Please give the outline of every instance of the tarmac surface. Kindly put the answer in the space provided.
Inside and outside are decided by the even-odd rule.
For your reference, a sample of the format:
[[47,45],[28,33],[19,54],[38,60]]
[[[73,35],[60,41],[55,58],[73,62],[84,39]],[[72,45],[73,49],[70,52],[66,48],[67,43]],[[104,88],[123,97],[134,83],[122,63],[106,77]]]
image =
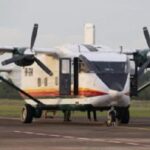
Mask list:
[[19,119],[13,118],[4,118],[0,117],[0,150],[150,150],[150,118],[132,118],[130,123],[127,125],[120,125],[112,127],[107,127],[105,123],[104,117],[97,122],[90,122],[84,117],[79,117],[75,118],[70,122],[67,123],[63,122],[62,118],[48,119],[40,119],[36,120],[31,124],[25,124],[21,123]]

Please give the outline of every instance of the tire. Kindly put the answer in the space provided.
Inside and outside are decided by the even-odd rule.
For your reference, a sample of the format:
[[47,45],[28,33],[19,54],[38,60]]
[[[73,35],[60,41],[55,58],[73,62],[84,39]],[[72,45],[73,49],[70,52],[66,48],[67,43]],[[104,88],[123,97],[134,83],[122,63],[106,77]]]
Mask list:
[[128,107],[126,108],[121,108],[117,109],[117,117],[120,123],[127,124],[129,123],[130,117],[129,108]]
[[34,109],[31,105],[27,104],[24,104],[26,105],[22,108],[21,121],[24,123],[32,123],[33,118],[34,114]]
[[122,116],[121,123],[126,124],[128,124],[130,119],[129,110],[130,109],[124,109]]

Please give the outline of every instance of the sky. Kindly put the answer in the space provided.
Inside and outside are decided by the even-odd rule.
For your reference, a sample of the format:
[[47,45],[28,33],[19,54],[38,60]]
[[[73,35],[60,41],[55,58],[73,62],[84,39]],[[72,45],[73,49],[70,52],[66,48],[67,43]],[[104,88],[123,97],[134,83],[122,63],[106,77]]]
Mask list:
[[147,48],[147,46],[143,34],[142,30],[143,26],[147,26],[150,30],[150,0],[0,0],[0,46],[4,46],[8,45],[13,46],[29,46],[30,44],[31,34],[34,23],[38,23],[39,27],[38,36],[34,47],[53,47],[64,44],[69,43],[83,43],[83,29],[85,23],[94,23],[96,27],[96,44],[102,44],[113,48],[117,48],[121,45],[126,48],[130,48],[134,49],[141,48]]

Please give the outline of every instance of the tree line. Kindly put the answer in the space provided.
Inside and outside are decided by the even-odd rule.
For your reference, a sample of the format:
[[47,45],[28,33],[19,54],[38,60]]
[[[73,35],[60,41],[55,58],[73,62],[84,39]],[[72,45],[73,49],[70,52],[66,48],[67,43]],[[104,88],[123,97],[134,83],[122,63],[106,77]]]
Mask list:
[[[21,99],[21,97],[18,91],[17,91],[3,82],[0,82],[0,98],[3,99]],[[10,80],[9,80],[10,82],[12,81]]]

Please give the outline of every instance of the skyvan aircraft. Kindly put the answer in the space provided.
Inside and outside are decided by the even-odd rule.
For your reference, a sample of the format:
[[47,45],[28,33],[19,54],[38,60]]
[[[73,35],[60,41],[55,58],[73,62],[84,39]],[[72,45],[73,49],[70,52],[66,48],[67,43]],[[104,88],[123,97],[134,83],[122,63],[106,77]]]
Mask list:
[[[62,46],[54,49],[48,48],[33,48],[37,34],[38,26],[36,23],[33,29],[30,47],[0,47],[0,53],[12,53],[12,57],[2,61],[2,65],[6,65],[14,63],[18,66],[13,72],[9,71],[10,78],[12,79],[13,83],[10,82],[1,76],[0,77],[1,80],[9,85],[19,91],[24,98],[26,103],[22,110],[22,121],[25,123],[31,123],[34,118],[40,118],[43,110],[56,110],[69,111],[73,110],[84,111],[96,110],[101,111],[108,110],[113,106],[117,113],[118,120],[122,123],[128,123],[130,118],[129,114],[130,98],[132,96],[136,96],[138,92],[147,87],[150,84],[148,83],[140,88],[138,86],[138,81],[146,68],[148,68],[150,63],[149,55],[150,49],[148,49],[129,51],[116,51],[100,45],[95,45],[83,44]],[[150,48],[150,40],[148,31],[146,27],[144,27],[144,33],[147,43]],[[0,71],[6,71],[4,69]],[[134,64],[134,66],[130,64]]]

